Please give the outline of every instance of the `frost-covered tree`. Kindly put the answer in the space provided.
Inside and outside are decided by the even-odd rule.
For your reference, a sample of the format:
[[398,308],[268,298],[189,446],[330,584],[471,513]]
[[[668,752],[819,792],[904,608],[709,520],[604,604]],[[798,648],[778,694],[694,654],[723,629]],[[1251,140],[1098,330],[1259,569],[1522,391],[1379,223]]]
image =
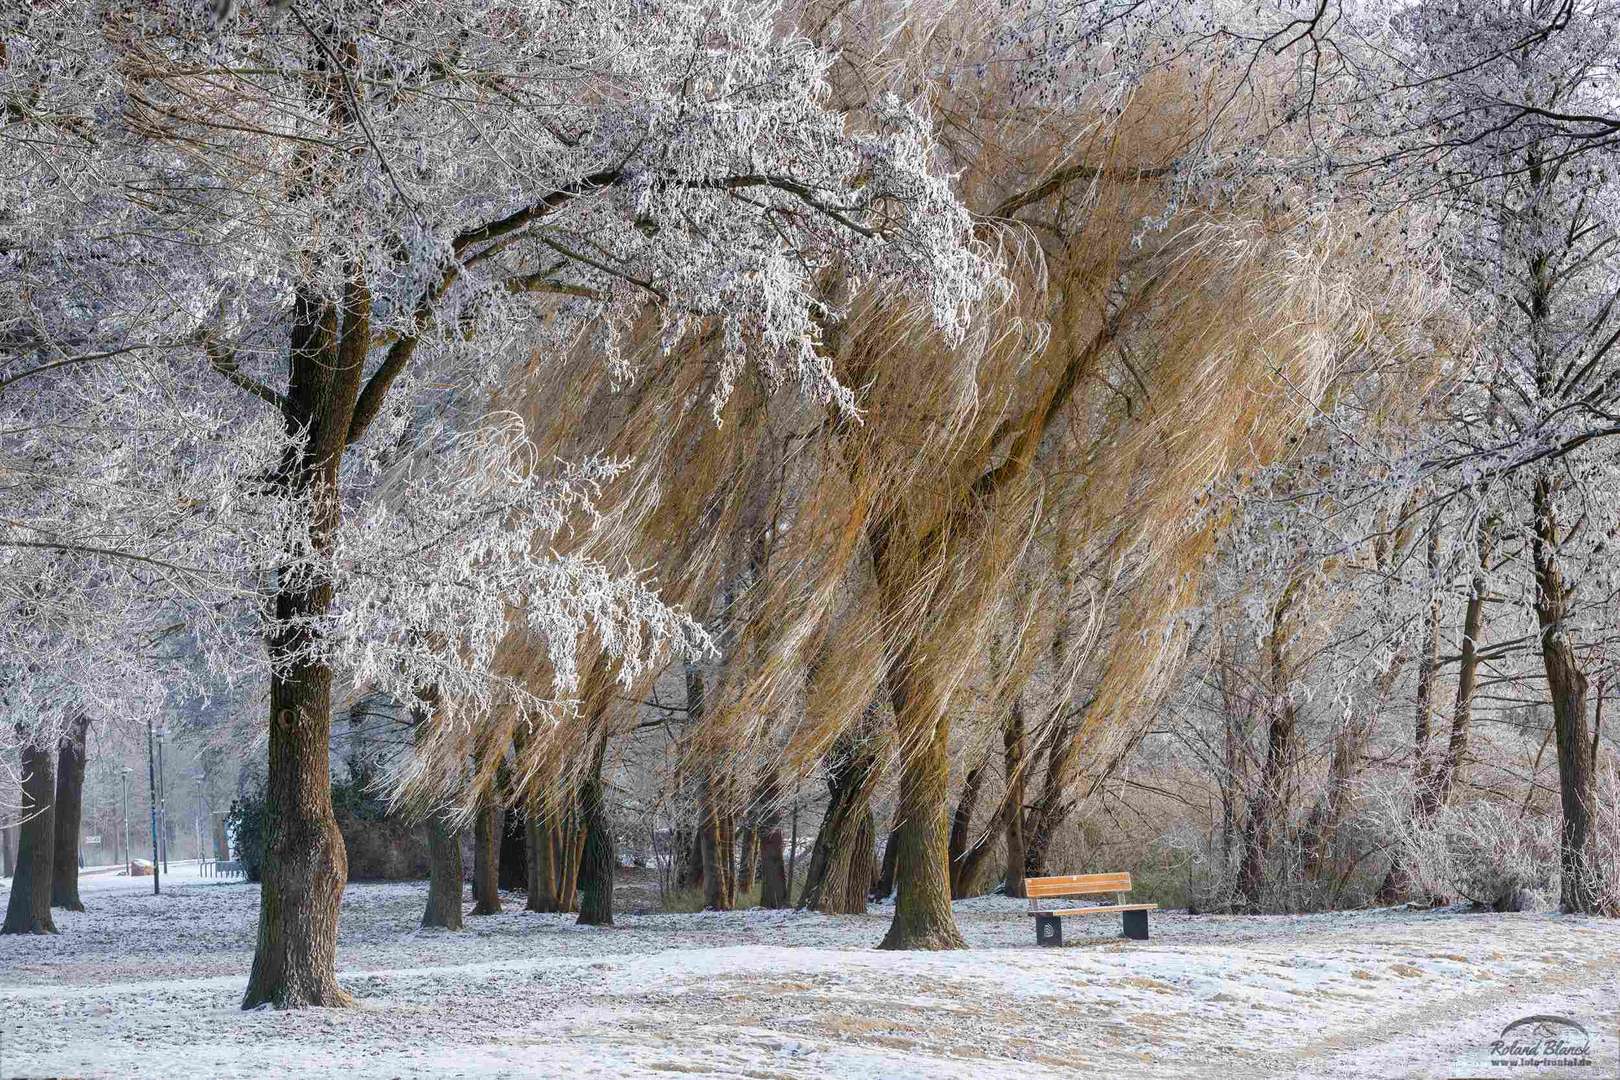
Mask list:
[[[114,594],[183,604],[188,627],[217,672],[269,671],[268,843],[258,947],[244,1006],[345,1004],[334,975],[337,912],[346,866],[329,799],[328,739],[335,672],[412,702],[430,697],[450,722],[473,724],[495,707],[520,708],[542,720],[574,691],[574,646],[592,632],[629,677],[664,653],[701,645],[702,633],[624,568],[554,553],[547,540],[589,516],[591,493],[619,464],[550,465],[509,417],[483,418],[492,390],[515,368],[589,331],[621,379],[641,375],[620,359],[619,336],[651,320],[669,343],[703,332],[724,342],[715,408],[749,362],[768,381],[797,380],[814,399],[849,406],[819,350],[824,275],[884,285],[927,311],[944,334],[959,334],[994,273],[935,158],[927,114],[889,97],[860,129],[826,107],[829,54],[778,32],[770,4],[458,0],[448,3],[47,4],[7,13],[0,24],[0,160],[8,180],[0,243],[0,395],[12,459],[39,462],[41,498],[3,526],[6,551],[58,551],[93,561]],[[548,648],[556,693],[540,696],[491,675],[489,661],[513,611]]]

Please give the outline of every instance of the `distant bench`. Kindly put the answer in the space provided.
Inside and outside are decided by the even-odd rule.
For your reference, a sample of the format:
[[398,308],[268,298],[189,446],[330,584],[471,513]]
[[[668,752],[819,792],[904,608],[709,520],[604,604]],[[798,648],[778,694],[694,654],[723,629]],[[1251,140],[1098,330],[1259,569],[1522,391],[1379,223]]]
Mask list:
[[1048,898],[1096,896],[1113,893],[1118,899],[1132,890],[1132,882],[1129,873],[1061,876],[1025,879],[1025,892],[1030,902],[1030,915],[1034,917],[1038,944],[1044,946],[1062,945],[1062,917],[1119,912],[1123,916],[1123,937],[1136,940],[1148,940],[1148,912],[1159,908],[1155,903],[1127,904],[1120,902],[1095,906],[1045,910],[1039,909],[1038,900]]
[[211,871],[219,876],[229,877],[240,876],[245,877],[245,872],[240,862],[236,860],[217,860],[212,863]]

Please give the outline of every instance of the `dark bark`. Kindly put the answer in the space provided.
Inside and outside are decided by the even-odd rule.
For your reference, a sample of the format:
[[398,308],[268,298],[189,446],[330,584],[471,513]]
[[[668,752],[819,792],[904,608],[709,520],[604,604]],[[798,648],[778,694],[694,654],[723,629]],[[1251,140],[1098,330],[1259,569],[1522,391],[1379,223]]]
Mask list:
[[52,867],[55,851],[54,809],[56,748],[35,746],[24,741],[19,754],[22,773],[22,811],[24,818],[18,832],[17,863],[13,877],[4,924],[0,924],[0,934],[51,934],[57,932],[51,913]]
[[499,842],[500,846],[498,862],[498,883],[501,890],[525,890],[528,880],[527,833],[527,815],[518,809],[507,808],[503,813],[502,830]]
[[500,806],[491,801],[480,809],[475,821],[474,876],[473,884],[474,906],[472,914],[481,916],[500,913],[502,909],[499,879],[500,842],[504,832],[504,815]]
[[606,733],[598,736],[592,765],[581,786],[579,802],[584,831],[583,845],[579,861],[579,925],[613,926],[613,881],[616,862],[611,824],[606,805],[602,774],[606,744]]
[[12,827],[0,825],[0,877],[11,877],[13,873],[13,864],[14,860],[12,844]]
[[947,857],[949,866],[951,893],[953,898],[965,897],[963,877],[963,861],[969,846],[973,817],[980,797],[987,768],[987,760],[982,762],[970,770],[965,778],[962,792],[952,816],[947,845]]
[[878,877],[873,889],[872,896],[874,900],[884,900],[893,895],[895,887],[895,877],[898,851],[897,828],[892,827],[885,835],[885,844]]
[[780,777],[776,770],[770,769],[763,780],[756,803],[759,862],[760,906],[770,909],[781,909],[790,905],[782,826]]
[[440,813],[432,815],[426,824],[429,844],[430,878],[426,907],[422,919],[422,927],[460,930],[463,926],[463,891],[464,865],[459,830],[454,827],[446,814]]
[[52,872],[51,906],[67,910],[84,911],[78,889],[78,850],[81,827],[84,778],[86,763],[86,734],[91,722],[86,715],[74,720],[61,743],[56,780],[54,811],[54,852]]
[[288,429],[300,435],[279,473],[290,498],[311,508],[305,551],[289,551],[288,568],[280,570],[273,599],[273,620],[268,636],[271,717],[266,792],[267,829],[258,942],[243,1007],[346,1006],[353,1001],[336,983],[335,968],[338,915],[347,872],[347,857],[331,804],[330,752],[332,672],[309,637],[332,609],[334,584],[321,568],[331,553],[340,513],[339,466],[349,438],[370,336],[370,296],[357,275],[349,280],[341,307],[303,289],[296,293],[288,356],[289,379],[282,408]]
[[1025,863],[1027,855],[1024,833],[1025,771],[1025,725],[1021,701],[1015,701],[1003,730],[1004,767],[1007,780],[1006,799],[1009,809],[1005,819],[1004,838],[1005,855],[1004,874],[1004,888],[1006,896],[1024,898]]
[[1551,476],[1543,471],[1534,479],[1534,564],[1537,588],[1536,606],[1543,663],[1552,702],[1563,816],[1560,840],[1561,868],[1561,909],[1568,913],[1598,913],[1600,904],[1590,854],[1591,817],[1596,804],[1593,743],[1586,717],[1587,679],[1580,666],[1565,624],[1571,609],[1571,592],[1555,559],[1559,538]]
[[735,892],[738,897],[746,896],[754,887],[758,863],[758,848],[759,834],[757,824],[751,820],[746,822],[740,831],[735,878]]

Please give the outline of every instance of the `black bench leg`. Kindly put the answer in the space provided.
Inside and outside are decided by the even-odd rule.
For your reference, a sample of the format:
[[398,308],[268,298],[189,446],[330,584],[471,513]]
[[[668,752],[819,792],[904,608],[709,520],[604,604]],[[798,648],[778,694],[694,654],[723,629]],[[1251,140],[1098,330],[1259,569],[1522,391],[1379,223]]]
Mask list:
[[1040,946],[1053,947],[1062,945],[1061,918],[1054,915],[1037,915],[1035,919],[1037,936],[1037,941]]
[[1148,912],[1144,910],[1123,911],[1123,931],[1126,938],[1136,940],[1147,940],[1149,936],[1148,929]]

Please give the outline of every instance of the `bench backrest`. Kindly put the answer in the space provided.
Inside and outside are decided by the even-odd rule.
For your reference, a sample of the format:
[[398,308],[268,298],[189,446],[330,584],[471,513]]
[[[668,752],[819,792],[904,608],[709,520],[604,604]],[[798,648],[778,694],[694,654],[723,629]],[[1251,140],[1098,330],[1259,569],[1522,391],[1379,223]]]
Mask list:
[[1131,891],[1132,885],[1129,873],[1109,873],[1088,875],[1073,875],[1025,879],[1025,894],[1032,900],[1039,898],[1093,895],[1107,893],[1123,893]]

